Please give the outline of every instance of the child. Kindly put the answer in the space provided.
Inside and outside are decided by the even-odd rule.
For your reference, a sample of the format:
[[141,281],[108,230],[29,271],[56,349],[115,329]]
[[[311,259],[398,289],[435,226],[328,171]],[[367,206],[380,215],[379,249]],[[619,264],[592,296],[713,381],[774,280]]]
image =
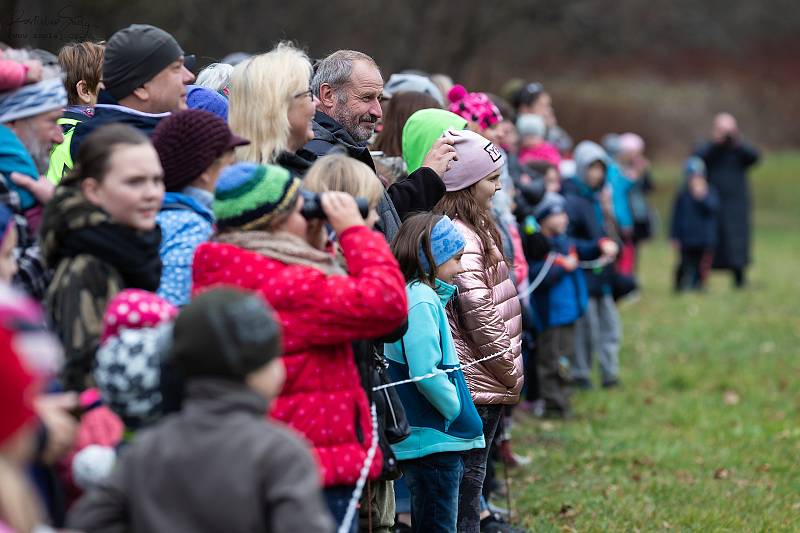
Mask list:
[[[397,389],[411,425],[411,436],[393,447],[411,494],[411,515],[413,532],[451,532],[457,529],[459,487],[465,472],[461,451],[485,448],[482,423],[471,398],[462,370],[457,371],[401,386]],[[453,369],[459,365],[445,309],[457,291],[452,279],[462,271],[460,260],[467,243],[448,217],[429,214],[418,214],[405,221],[393,245],[393,250],[408,283],[406,287],[409,303],[409,328],[400,341],[384,345],[391,380],[396,381],[425,375],[437,370]]]
[[18,240],[17,229],[12,211],[3,204],[0,204],[0,281],[9,285],[18,271],[18,267],[15,254]]
[[58,187],[55,196],[45,207],[42,225],[42,249],[47,265],[56,271],[46,294],[45,304],[51,323],[64,344],[66,359],[62,377],[64,386],[69,390],[82,390],[87,387],[94,357],[102,331],[102,319],[107,303],[124,288],[137,288],[154,291],[158,288],[161,272],[159,249],[161,233],[155,221],[164,193],[161,166],[156,152],[145,135],[127,125],[111,124],[97,130],[82,145],[74,173]]
[[[589,300],[583,273],[578,267],[578,260],[596,259],[599,254],[598,245],[589,243],[579,247],[566,234],[569,221],[566,211],[566,203],[563,197],[554,193],[547,193],[544,198],[535,208],[534,214],[543,234],[548,240],[552,251],[557,257],[540,284],[533,293],[532,301],[538,334],[536,363],[541,397],[544,401],[544,417],[566,418],[570,415],[569,384],[569,362],[574,356],[574,341],[575,323],[583,314]],[[532,263],[530,274],[532,279],[537,278],[545,264],[543,260]]]
[[545,141],[547,129],[545,121],[541,116],[529,113],[520,115],[517,120],[516,124],[520,139],[519,159],[520,163],[525,164],[537,161],[543,161],[555,166],[559,165],[561,161],[561,157],[557,148],[553,145]]
[[162,232],[160,255],[163,265],[158,294],[176,306],[183,306],[189,302],[191,291],[191,266],[194,253],[198,245],[209,240],[213,231],[214,218],[212,207],[215,186],[220,172],[234,161],[234,149],[250,142],[233,134],[224,120],[207,111],[192,109],[176,113],[162,120],[154,130],[152,140],[163,168],[166,193],[157,220]]
[[281,329],[260,297],[230,288],[205,292],[184,309],[175,322],[171,356],[188,381],[184,409],[152,429],[141,432],[121,456],[110,477],[88,492],[71,510],[68,521],[71,528],[88,531],[216,531],[331,532],[331,522],[320,493],[318,477],[307,446],[289,430],[264,420],[267,404],[279,391],[286,375],[281,359]]
[[601,256],[607,264],[584,270],[589,296],[587,311],[576,323],[575,356],[571,363],[571,374],[573,383],[580,388],[591,388],[590,376],[593,353],[597,351],[604,388],[618,386],[618,355],[621,333],[621,325],[613,297],[613,268],[610,264],[617,255],[619,248],[615,242],[607,238],[606,225],[599,197],[607,181],[607,156],[600,146],[590,141],[583,141],[576,146],[574,155],[576,166],[575,176],[565,181],[562,186],[569,221],[567,235],[577,242],[590,245],[596,243],[600,246]]
[[510,267],[501,253],[502,241],[491,213],[493,196],[500,187],[499,177],[505,159],[500,151],[487,139],[468,130],[458,131],[448,130],[447,135],[453,138],[458,159],[453,161],[443,177],[447,191],[435,210],[450,217],[466,242],[462,263],[464,271],[454,279],[459,291],[458,308],[448,307],[448,316],[458,355],[462,365],[493,355],[481,364],[469,367],[465,373],[472,397],[483,422],[484,438],[487,448],[468,450],[464,455],[465,470],[460,489],[458,531],[478,531],[480,518],[479,507],[488,458],[488,444],[493,440],[504,406],[517,404],[523,381],[521,346],[522,321],[520,304],[514,284],[510,277]]
[[679,292],[685,290],[702,290],[710,267],[717,236],[717,212],[719,208],[719,198],[717,192],[706,180],[706,169],[704,161],[698,157],[692,157],[687,160],[684,173],[686,181],[676,197],[673,209],[670,237],[676,244],[680,252],[680,263],[675,274],[675,290]]
[[[282,167],[242,163],[226,168],[216,187],[214,207],[219,233],[212,242],[199,245],[193,264],[193,291],[217,284],[235,285],[264,296],[278,312],[287,338],[283,358],[287,368],[287,382],[273,406],[270,415],[294,428],[313,444],[321,469],[326,500],[338,524],[343,522],[350,499],[373,440],[370,408],[357,371],[351,345],[353,341],[381,337],[396,330],[406,320],[407,306],[403,276],[383,237],[366,226],[351,195],[332,191],[321,195],[323,215],[335,232],[347,266],[347,271],[328,252],[324,220],[312,213],[303,214],[304,197],[299,192],[301,182]],[[378,449],[369,471],[372,480],[381,472],[382,455]]]
[[105,45],[87,41],[78,43],[67,44],[59,50],[58,57],[59,66],[64,74],[64,85],[67,92],[68,104],[64,111],[64,116],[57,121],[65,136],[62,143],[54,147],[50,155],[50,162],[47,173],[47,178],[56,185],[74,167],[70,151],[71,141],[75,125],[94,116],[94,109],[101,86],[102,71],[105,49]]

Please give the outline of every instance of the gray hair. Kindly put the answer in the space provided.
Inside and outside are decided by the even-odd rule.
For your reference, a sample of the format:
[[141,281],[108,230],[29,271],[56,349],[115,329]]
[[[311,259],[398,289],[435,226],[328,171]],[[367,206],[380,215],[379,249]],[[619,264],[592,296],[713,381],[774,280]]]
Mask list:
[[211,63],[198,74],[195,84],[215,91],[222,91],[225,87],[229,85],[234,66],[224,63]]
[[359,60],[369,62],[377,68],[379,68],[373,58],[361,52],[350,50],[339,50],[322,59],[317,65],[315,73],[311,82],[311,88],[314,95],[319,97],[322,84],[326,84],[338,92],[349,80],[352,73],[353,63]]

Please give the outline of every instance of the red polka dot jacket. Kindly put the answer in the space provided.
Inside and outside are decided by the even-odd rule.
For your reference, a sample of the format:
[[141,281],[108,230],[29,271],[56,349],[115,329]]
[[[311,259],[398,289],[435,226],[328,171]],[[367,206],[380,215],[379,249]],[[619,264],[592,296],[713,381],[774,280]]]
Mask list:
[[[263,295],[279,315],[283,327],[286,382],[278,398],[272,403],[270,417],[284,422],[306,437],[314,447],[325,487],[355,484],[372,439],[370,411],[366,394],[361,386],[350,342],[383,336],[399,328],[408,315],[405,282],[398,265],[382,235],[360,226],[347,229],[338,237],[349,275],[327,275],[320,270],[302,265],[288,265],[263,255],[228,244],[211,242],[198,246],[193,263],[193,293],[215,285],[231,285],[256,291]],[[370,479],[375,479],[381,471],[382,459],[379,447],[370,471]]]

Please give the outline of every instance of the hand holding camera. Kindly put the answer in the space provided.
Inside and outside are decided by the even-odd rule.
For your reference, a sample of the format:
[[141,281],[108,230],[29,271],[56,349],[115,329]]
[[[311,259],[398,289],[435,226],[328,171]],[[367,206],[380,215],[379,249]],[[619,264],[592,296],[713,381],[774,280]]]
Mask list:
[[[338,236],[346,230],[354,226],[365,225],[365,218],[369,209],[361,209],[355,198],[346,193],[338,192],[328,192],[321,195],[321,206],[325,216]],[[303,213],[303,217],[310,218],[306,215],[304,206]]]

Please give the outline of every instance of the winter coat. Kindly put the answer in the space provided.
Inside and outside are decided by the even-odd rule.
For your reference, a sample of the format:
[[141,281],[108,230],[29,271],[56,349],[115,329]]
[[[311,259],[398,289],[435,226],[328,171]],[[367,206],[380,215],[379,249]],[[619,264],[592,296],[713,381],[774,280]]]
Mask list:
[[96,129],[102,126],[113,123],[121,123],[129,125],[137,129],[149,137],[162,118],[169,117],[171,113],[160,113],[156,114],[141,112],[118,104],[97,104],[92,118],[76,125],[73,131],[70,147],[70,156],[73,161],[77,161],[77,156],[83,140]]
[[[411,427],[411,436],[392,447],[398,460],[414,459],[435,453],[461,451],[485,447],[481,420],[474,405],[462,371],[458,370],[447,374],[442,373],[419,382],[400,385],[397,389]],[[400,341],[385,345],[384,353],[389,365],[388,371],[392,381],[398,381],[428,374],[435,371],[456,368],[459,363],[452,337],[445,308],[456,292],[456,287],[437,280],[436,290],[418,281],[410,282],[406,288],[409,304],[409,330]]]
[[139,432],[133,442],[124,449],[111,475],[77,502],[68,515],[70,529],[95,532],[249,532],[332,532],[334,527],[321,493],[318,475],[306,444],[290,430],[264,420],[267,402],[252,390],[232,381],[209,379],[196,379],[189,382],[183,409],[153,428]]
[[[581,182],[573,178],[564,181],[562,191],[566,201],[566,209],[569,219],[567,235],[581,246],[590,246],[602,239],[607,237],[602,211],[597,195]],[[612,293],[613,283],[613,265],[584,270],[589,296],[597,297]]]
[[474,230],[456,218],[453,222],[465,238],[467,243],[462,258],[463,273],[455,278],[459,293],[455,305],[448,306],[448,317],[459,359],[463,365],[494,354],[500,354],[493,358],[465,369],[465,377],[474,401],[476,405],[495,404],[517,404],[523,383],[523,367],[521,349],[522,317],[516,288],[510,277],[509,268],[495,245],[489,252],[501,260],[494,267],[487,267],[485,255],[479,238]]
[[[364,227],[351,227],[339,236],[339,243],[350,275],[327,275],[319,269],[308,266],[284,263],[267,256],[229,244],[213,242],[201,244],[197,249],[193,265],[193,292],[220,284],[233,285],[260,293],[275,309],[283,326],[286,381],[280,395],[272,405],[271,415],[304,435],[313,445],[319,461],[325,486],[354,485],[372,440],[370,409],[353,358],[352,341],[383,336],[397,329],[406,320],[407,308],[404,278],[383,236]],[[372,479],[381,472],[382,458],[378,452],[370,470]]]
[[621,230],[625,232],[632,232],[634,224],[633,214],[631,208],[629,195],[635,184],[632,180],[625,176],[616,162],[608,158],[608,163],[607,180],[612,192],[612,202],[615,219]]
[[[588,293],[583,271],[579,268],[569,272],[556,260],[533,293],[531,301],[534,314],[534,321],[539,332],[560,326],[570,325],[579,319],[585,312],[588,301]],[[575,254],[579,260],[592,260],[599,256],[598,244],[583,245],[579,248],[577,244],[565,235],[560,235],[548,239],[552,252],[562,255]],[[530,267],[531,281],[537,277],[545,264],[544,260],[533,262]]]
[[729,269],[745,267],[750,261],[751,201],[750,189],[746,170],[759,160],[760,154],[756,149],[747,143],[739,141],[727,144],[707,143],[697,149],[694,154],[704,160],[707,168],[709,184],[715,187],[719,196],[720,204],[718,223],[718,236],[715,248],[713,264],[714,268]]
[[709,187],[708,193],[703,199],[697,199],[692,196],[688,188],[684,186],[677,195],[673,207],[670,234],[670,238],[679,242],[682,248],[701,249],[712,249],[716,246],[717,232],[717,219],[719,207],[719,198],[713,186]]
[[293,177],[301,178],[304,177],[311,165],[311,162],[307,159],[296,153],[287,151],[282,151],[275,160],[275,164],[287,169]]
[[42,250],[47,266],[56,272],[47,290],[44,303],[52,329],[59,337],[65,349],[65,362],[62,372],[63,385],[69,390],[83,390],[86,386],[103,327],[102,319],[108,302],[124,288],[138,288],[151,291],[156,290],[161,274],[161,263],[158,253],[161,236],[159,228],[149,232],[140,232],[113,223],[103,210],[88,202],[77,187],[62,184],[44,210],[42,226]]
[[[422,167],[405,178],[393,184],[385,191],[377,209],[379,217],[378,229],[386,236],[387,241],[392,242],[397,233],[402,220],[412,213],[431,210],[438,202],[445,192],[445,186],[440,177],[430,168]],[[366,143],[358,143],[352,137],[339,123],[324,113],[317,111],[312,124],[315,138],[307,143],[298,154],[312,161],[328,153],[337,145],[343,146],[349,156],[362,162],[375,171],[375,166]]]
[[18,172],[34,179],[39,179],[39,172],[34,161],[24,145],[11,129],[0,124],[0,172],[8,188],[16,192],[19,197],[21,212],[27,211],[39,203],[28,190],[13,183],[10,178],[12,172]]
[[[191,294],[192,262],[196,248],[202,243],[208,241],[213,232],[214,216],[210,205],[214,195],[188,186],[182,193],[166,192],[161,210],[157,216],[157,221],[162,231],[162,239],[160,254],[163,266],[160,285],[157,294],[177,307],[189,304]],[[204,198],[207,194],[210,198]]]

